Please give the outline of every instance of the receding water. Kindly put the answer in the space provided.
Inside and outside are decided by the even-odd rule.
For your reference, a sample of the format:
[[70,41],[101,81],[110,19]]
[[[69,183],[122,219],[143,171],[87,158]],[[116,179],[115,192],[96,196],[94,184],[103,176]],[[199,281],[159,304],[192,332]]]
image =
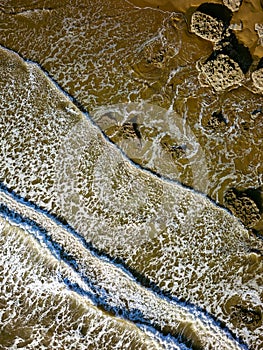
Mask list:
[[[0,348],[7,349],[234,349],[242,348],[259,349],[263,348],[262,305],[262,238],[243,226],[239,220],[210,200],[205,195],[224,205],[224,193],[232,187],[242,189],[262,187],[262,96],[252,92],[245,86],[219,93],[199,83],[195,62],[209,55],[212,46],[188,32],[185,15],[152,8],[140,9],[124,1],[109,1],[21,2],[4,1],[0,13],[1,42],[0,55],[0,182],[1,281],[0,308]],[[217,124],[211,118],[215,112],[224,116],[224,122]]]

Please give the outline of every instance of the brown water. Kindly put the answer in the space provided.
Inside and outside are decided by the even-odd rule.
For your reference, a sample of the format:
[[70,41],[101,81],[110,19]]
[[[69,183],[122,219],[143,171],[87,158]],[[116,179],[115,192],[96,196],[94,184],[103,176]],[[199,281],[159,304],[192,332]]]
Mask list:
[[[96,260],[94,269],[86,269],[91,264],[88,250],[78,253],[71,233],[60,236],[56,225],[47,227],[53,240],[60,243],[67,254],[77,261],[86,261],[78,272],[67,265],[67,259],[58,260],[36,242],[31,228],[24,225],[22,221],[6,223],[10,215],[2,210],[2,264],[6,278],[1,283],[1,316],[0,344],[5,348],[16,348],[16,344],[27,349],[39,348],[106,349],[181,348],[179,334],[197,348],[210,348],[216,341],[218,349],[235,348],[234,341],[227,338],[220,326],[205,318],[201,311],[193,310],[192,304],[208,312],[252,349],[261,349],[262,341],[262,241],[246,229],[234,218],[204,197],[175,183],[135,167],[114,145],[110,143],[81,111],[88,111],[94,120],[128,157],[144,167],[173,180],[177,180],[206,194],[223,205],[225,192],[233,187],[242,190],[262,187],[262,96],[249,90],[249,82],[231,90],[217,93],[210,87],[200,85],[195,62],[209,56],[212,50],[211,44],[189,33],[185,15],[168,11],[164,9],[138,8],[125,1],[57,2],[12,3],[8,1],[1,6],[1,44],[11,50],[0,49],[1,91],[1,168],[0,177],[5,186],[69,223],[76,231],[97,249],[120,261],[140,279],[129,284],[125,282],[129,275],[113,264],[109,267],[103,259]],[[49,223],[43,212],[36,217],[34,213],[6,198],[3,190],[0,197],[3,204],[45,227]],[[103,301],[99,309],[90,294],[78,296],[78,290],[65,285],[65,280],[77,281],[74,285],[84,283],[82,289],[88,289],[83,274],[92,284]],[[160,295],[148,296],[147,280],[172,297],[165,302]],[[32,314],[32,304],[23,307],[27,293],[33,293],[37,312]],[[104,312],[109,308],[124,307],[123,319]],[[227,122],[217,124],[212,116],[221,112]],[[50,76],[65,91],[73,97],[75,104],[51,81]],[[11,51],[42,65],[28,64]],[[16,280],[9,261],[20,274]],[[187,301],[185,309],[175,299]],[[25,245],[31,254],[23,255]],[[132,316],[135,308],[141,316]],[[48,287],[55,285],[55,295]],[[6,285],[11,285],[11,293],[7,292]],[[164,337],[168,331],[174,338]],[[94,278],[92,270],[100,271]],[[158,331],[155,335],[149,325]],[[49,328],[48,318],[53,320]],[[107,296],[104,301],[104,288]]]

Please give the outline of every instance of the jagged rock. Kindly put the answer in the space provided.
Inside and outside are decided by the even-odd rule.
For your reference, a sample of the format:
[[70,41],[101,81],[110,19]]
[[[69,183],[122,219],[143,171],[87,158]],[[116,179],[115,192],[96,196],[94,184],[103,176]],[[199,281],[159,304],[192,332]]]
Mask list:
[[223,0],[223,4],[232,11],[234,11],[232,12],[238,11],[242,3],[242,0]]
[[197,35],[203,38],[212,42],[216,42],[221,41],[224,36],[225,32],[229,25],[232,16],[232,12],[228,8],[223,5],[211,3],[204,3],[197,8],[196,12],[194,12],[191,19],[191,23],[190,30]]
[[224,199],[226,207],[237,217],[242,221],[244,225],[250,228],[254,226],[261,218],[260,209],[256,203],[251,197],[249,193],[253,194],[252,190],[250,191],[238,191],[235,189],[231,189],[225,193]]
[[216,91],[224,90],[234,85],[240,84],[244,77],[242,70],[238,64],[227,55],[221,53],[214,58],[208,59],[203,65],[197,66],[197,67],[209,83],[209,84],[213,86]]
[[232,306],[232,310],[231,318],[235,320],[240,323],[240,322],[251,325],[255,327],[261,323],[262,317],[262,312],[260,308],[252,308],[238,304],[239,305]]

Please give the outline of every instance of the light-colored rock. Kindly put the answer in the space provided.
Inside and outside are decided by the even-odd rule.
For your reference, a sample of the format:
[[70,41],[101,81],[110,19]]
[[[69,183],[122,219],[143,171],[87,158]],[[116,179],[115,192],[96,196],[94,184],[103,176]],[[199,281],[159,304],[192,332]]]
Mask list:
[[255,26],[255,30],[257,33],[259,39],[259,43],[262,47],[263,45],[263,24],[261,23],[256,23]]
[[234,31],[241,31],[243,28],[243,23],[241,21],[238,23],[234,23],[230,24],[229,29],[233,30]]
[[263,68],[257,70],[252,73],[252,80],[255,87],[263,91]]
[[196,67],[200,72],[213,87],[217,91],[224,90],[231,86],[240,84],[243,79],[244,79],[244,75],[239,65],[233,60],[228,56],[224,54],[219,54],[215,59],[207,61],[207,62]]
[[240,6],[242,1],[240,0],[223,0],[223,4],[227,7],[232,11],[234,12],[239,10]]
[[223,21],[216,19],[211,16],[206,14],[199,11],[196,11],[192,16],[190,30],[197,35],[203,38],[212,42],[217,42],[221,40],[224,34],[225,28]]

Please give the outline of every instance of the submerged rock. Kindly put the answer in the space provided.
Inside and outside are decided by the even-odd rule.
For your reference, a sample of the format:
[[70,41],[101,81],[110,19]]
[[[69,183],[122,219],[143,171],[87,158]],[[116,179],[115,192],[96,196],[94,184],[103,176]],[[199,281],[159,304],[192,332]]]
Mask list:
[[248,227],[252,227],[257,224],[261,217],[260,210],[259,206],[253,197],[255,197],[255,190],[239,191],[235,189],[231,189],[227,191],[224,198],[227,208],[237,217]]
[[224,116],[222,112],[223,111],[218,111],[220,112],[214,112],[210,118],[207,124],[207,126],[215,130],[216,129],[224,127],[227,123],[227,119]]

